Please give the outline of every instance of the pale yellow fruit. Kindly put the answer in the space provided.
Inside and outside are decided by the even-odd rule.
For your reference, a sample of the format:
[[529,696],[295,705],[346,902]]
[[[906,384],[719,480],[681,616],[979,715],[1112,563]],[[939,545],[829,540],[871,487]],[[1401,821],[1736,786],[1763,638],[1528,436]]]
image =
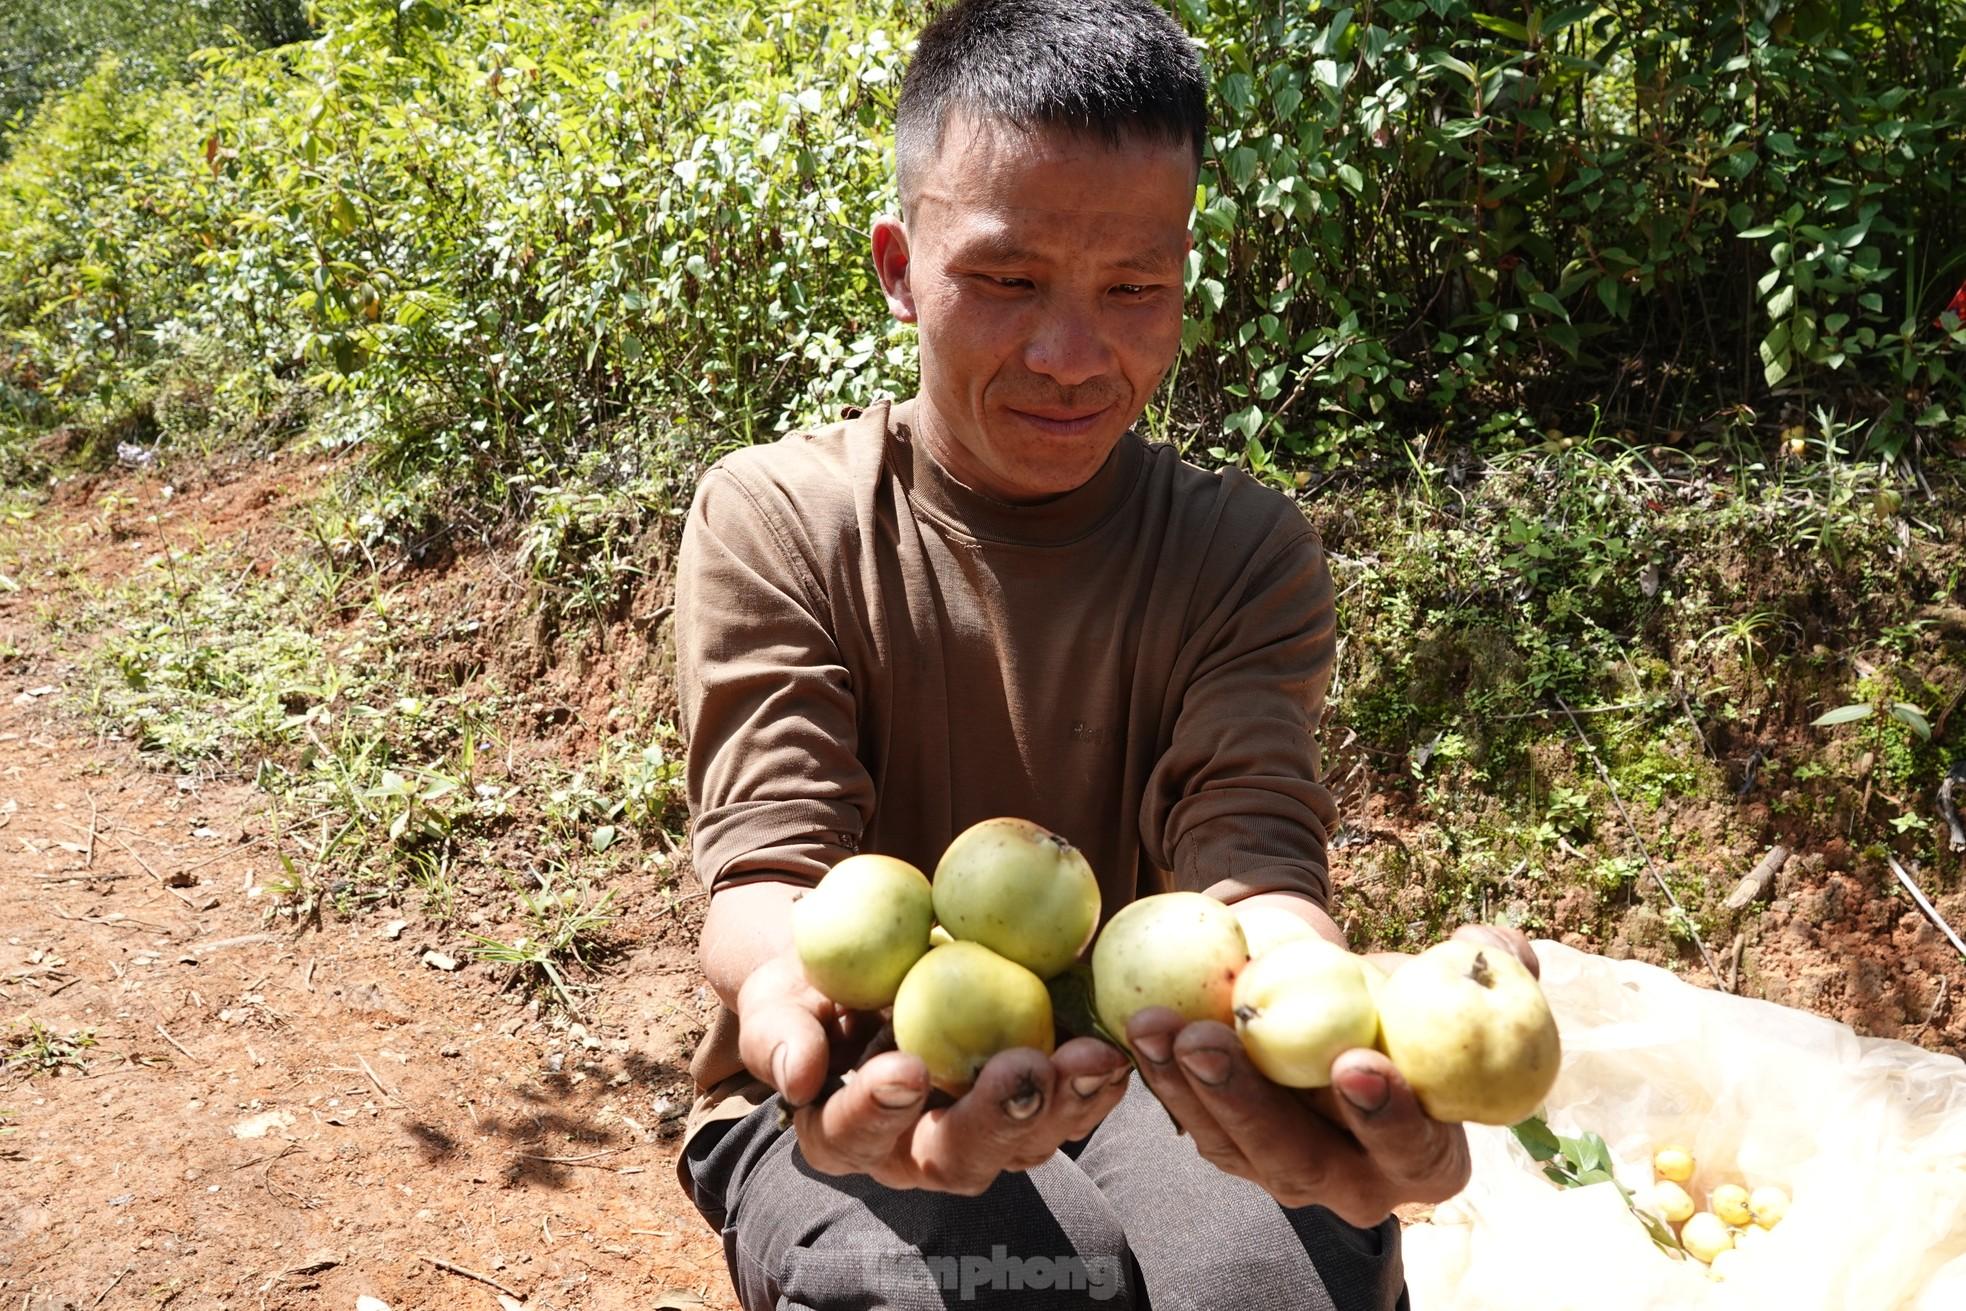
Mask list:
[[1220,900],[1190,891],[1150,895],[1119,910],[1100,933],[1092,953],[1095,1008],[1102,1026],[1118,1041],[1125,1042],[1126,1024],[1135,1013],[1149,1007],[1167,1007],[1190,1019],[1233,1024],[1233,989],[1237,975],[1248,963],[1245,941],[1234,914]]
[[1679,1224],[1684,1222],[1696,1212],[1695,1202],[1680,1184],[1669,1180],[1662,1180],[1654,1185],[1649,1196],[1649,1209],[1671,1224]]
[[956,837],[944,852],[933,877],[934,917],[955,939],[982,944],[1047,979],[1070,966],[1090,940],[1098,922],[1101,902],[1097,880],[1086,858],[1064,838],[1024,819],[996,818],[975,824]]
[[1710,1210],[1728,1225],[1736,1227],[1751,1223],[1750,1199],[1748,1191],[1739,1184],[1727,1183],[1717,1187],[1710,1193]]
[[1654,1170],[1660,1178],[1676,1183],[1683,1184],[1691,1180],[1696,1164],[1695,1159],[1684,1147],[1670,1145],[1660,1149],[1654,1156]]
[[1237,1032],[1252,1062],[1272,1082],[1294,1088],[1328,1087],[1332,1063],[1343,1051],[1373,1045],[1378,1031],[1377,1011],[1359,958],[1322,938],[1311,936],[1284,941],[1251,961],[1237,976],[1232,995]]
[[1767,1231],[1755,1225],[1751,1224],[1745,1227],[1738,1228],[1733,1232],[1734,1248],[1740,1251],[1748,1251],[1758,1246],[1768,1238]]
[[936,1087],[958,1095],[967,1090],[988,1059],[1002,1051],[1028,1046],[1048,1054],[1053,1050],[1054,1034],[1050,998],[1043,981],[1031,971],[977,943],[960,941],[930,949],[908,972],[893,1002],[892,1023],[897,1048],[922,1058]]
[[949,944],[957,940],[944,928],[938,924],[931,927],[928,938],[930,946],[937,946]]
[[876,1010],[891,1004],[906,973],[927,950],[932,915],[930,886],[924,874],[909,863],[882,855],[860,854],[841,861],[792,905],[791,916],[793,942],[808,980],[831,1000],[849,1009]]
[[1723,1221],[1711,1212],[1698,1212],[1686,1220],[1679,1234],[1682,1247],[1698,1260],[1711,1264],[1716,1254],[1732,1249],[1732,1235]]
[[1736,1272],[1735,1267],[1742,1257],[1738,1251],[1730,1249],[1716,1253],[1709,1268],[1709,1277],[1716,1281],[1723,1282],[1732,1277]]
[[1309,936],[1316,936],[1314,929],[1302,918],[1274,905],[1243,905],[1235,908],[1235,916],[1243,932],[1249,957],[1253,961],[1281,943]]
[[1749,1198],[1749,1209],[1754,1224],[1765,1230],[1774,1228],[1785,1215],[1790,1203],[1789,1195],[1781,1188],[1773,1185],[1765,1185],[1755,1189]]
[[1449,939],[1396,969],[1377,991],[1383,1049],[1411,1086],[1428,1115],[1439,1121],[1511,1125],[1537,1111],[1556,1080],[1562,1055],[1555,1021],[1533,974],[1511,953],[1483,944]]

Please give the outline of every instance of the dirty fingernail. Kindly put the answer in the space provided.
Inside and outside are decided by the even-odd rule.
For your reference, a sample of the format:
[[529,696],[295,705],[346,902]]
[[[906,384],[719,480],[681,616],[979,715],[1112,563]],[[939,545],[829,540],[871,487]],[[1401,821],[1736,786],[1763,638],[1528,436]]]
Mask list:
[[1340,1093],[1358,1110],[1367,1115],[1373,1115],[1384,1109],[1389,1099],[1390,1091],[1389,1085],[1384,1076],[1375,1072],[1349,1072],[1337,1082]]
[[773,1049],[770,1062],[774,1084],[781,1094],[785,1094],[788,1080],[786,1044],[781,1043]]
[[903,1084],[884,1084],[873,1088],[872,1096],[879,1105],[887,1109],[898,1110],[913,1106],[921,1100],[922,1092],[919,1087]]
[[1019,1086],[1015,1094],[1003,1102],[1005,1112],[1012,1120],[1025,1121],[1036,1115],[1044,1104],[1043,1090],[1033,1081],[1027,1078]]
[[1135,1052],[1156,1066],[1167,1063],[1171,1046],[1171,1039],[1168,1034],[1159,1033],[1140,1036],[1134,1040]]
[[1192,1077],[1206,1085],[1217,1086],[1225,1082],[1229,1074],[1230,1062],[1226,1053],[1214,1050],[1202,1050],[1185,1053],[1179,1059],[1184,1070]]
[[1071,1080],[1071,1086],[1076,1094],[1082,1097],[1090,1097],[1109,1084],[1111,1077],[1103,1075],[1083,1075],[1075,1077]]

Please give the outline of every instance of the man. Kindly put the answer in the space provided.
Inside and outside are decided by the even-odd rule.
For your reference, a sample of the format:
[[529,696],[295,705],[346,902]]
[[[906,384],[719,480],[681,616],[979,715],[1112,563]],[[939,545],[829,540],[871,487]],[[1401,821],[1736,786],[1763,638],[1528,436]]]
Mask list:
[[697,868],[713,892],[701,941],[704,970],[726,1006],[695,1061],[700,1098],[680,1170],[696,1204],[719,1230],[745,1307],[1153,1305],[1158,1308],[1404,1305],[1394,1204],[1452,1196],[1469,1170],[1462,1132],[1427,1119],[1383,1056],[1355,1050],[1339,1060],[1334,1089],[1307,1096],[1262,1081],[1226,1027],[1148,1011],[1129,1026],[1141,1073],[1094,1039],[999,1054],[953,1105],[933,1106],[922,1062],[898,1051],[873,1057],[841,1091],[819,1098],[829,1071],[860,1050],[866,1028],[807,985],[790,948],[789,907],[802,890],[856,849],[895,855],[930,870],[948,839],[977,819],[1015,814],[1078,843],[1100,877],[1105,911],[1172,887],[1283,907],[1335,942],[1324,851],[1335,808],[1319,781],[1315,733],[1333,656],[1333,596],[1320,544],[1292,503],[1235,473],[1207,474],[1131,431],[1179,350],[1188,226],[1204,138],[1204,78],[1189,41],[1152,0],[966,0],[925,29],[902,91],[895,137],[902,213],[874,225],[871,252],[893,314],[920,329],[920,394],[726,459],[704,478],[688,524],[678,579],[678,642]]

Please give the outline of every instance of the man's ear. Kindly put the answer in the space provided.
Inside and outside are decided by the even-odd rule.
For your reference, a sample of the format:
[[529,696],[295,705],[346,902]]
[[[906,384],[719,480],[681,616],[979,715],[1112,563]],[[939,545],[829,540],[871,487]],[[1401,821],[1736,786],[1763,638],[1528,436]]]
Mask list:
[[917,322],[915,301],[911,286],[911,263],[907,231],[902,220],[888,214],[877,220],[871,232],[873,262],[891,312],[896,320],[903,323]]

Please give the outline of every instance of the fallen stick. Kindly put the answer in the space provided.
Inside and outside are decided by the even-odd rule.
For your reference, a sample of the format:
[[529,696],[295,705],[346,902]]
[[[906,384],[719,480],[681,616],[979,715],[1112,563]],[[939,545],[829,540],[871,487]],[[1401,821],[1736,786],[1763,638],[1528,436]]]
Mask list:
[[175,1048],[189,1059],[197,1063],[202,1064],[201,1060],[188,1050],[165,1030],[159,1022],[155,1027],[161,1036]]
[[1753,901],[1766,893],[1776,876],[1790,858],[1790,850],[1786,847],[1777,843],[1764,857],[1750,873],[1743,877],[1726,899],[1724,905],[1728,911],[1741,911]]
[[419,1254],[421,1259],[436,1267],[460,1276],[480,1282],[510,1297],[524,1302],[523,1296],[514,1290],[504,1285],[491,1276],[427,1254]]
[[510,1154],[526,1159],[562,1165],[577,1165],[590,1164],[599,1158],[615,1155],[628,1149],[624,1148],[604,1149],[604,1150],[579,1156],[567,1157],[549,1156],[511,1150]]
[[1913,898],[1923,912],[1945,935],[1962,956],[1966,958],[1966,944],[1937,911],[1895,857],[1887,854],[1887,859],[1894,873]]
[[99,1306],[113,1288],[117,1286],[133,1267],[126,1265],[98,1295],[91,1304],[91,1308]]
[[385,1087],[365,1058],[359,1052],[357,1058],[362,1070],[381,1095],[387,1100],[400,1108],[405,1108],[405,1103],[395,1094]]

